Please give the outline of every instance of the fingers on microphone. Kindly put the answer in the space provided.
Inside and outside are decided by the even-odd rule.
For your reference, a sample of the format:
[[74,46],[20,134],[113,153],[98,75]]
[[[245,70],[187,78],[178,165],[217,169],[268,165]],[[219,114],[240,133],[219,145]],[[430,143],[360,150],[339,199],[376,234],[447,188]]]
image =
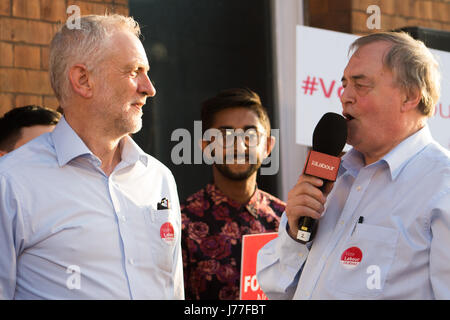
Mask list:
[[308,216],[314,219],[320,219],[321,214],[324,210],[324,206],[322,202],[306,194],[302,194],[304,195],[299,195],[289,200],[286,210],[287,214],[294,219],[298,219],[302,216]]
[[297,182],[297,185],[303,183],[303,182],[307,182],[317,187],[321,187],[323,184],[324,183],[322,179],[317,178],[313,176],[302,174],[299,178]]
[[[325,195],[322,192],[318,187],[322,186],[320,185],[316,185],[312,184],[308,181],[305,180],[305,181],[298,183],[294,188],[289,191],[288,196],[288,201],[302,195],[307,195],[315,199],[323,204],[325,203],[326,199]],[[323,184],[322,180],[318,179],[317,180],[321,183]]]
[[298,182],[290,192],[289,190],[286,211],[288,218],[294,221],[299,219],[302,216],[308,216],[314,219],[319,219],[324,210],[324,205],[326,201],[326,197],[319,188],[323,185],[323,180],[310,176],[302,175]]
[[304,206],[300,207],[297,207],[291,208],[291,213],[295,214],[296,218],[295,220],[297,221],[301,218],[299,217],[307,216],[312,218],[316,220],[320,219],[321,215],[320,213],[313,209],[308,207],[302,207]]

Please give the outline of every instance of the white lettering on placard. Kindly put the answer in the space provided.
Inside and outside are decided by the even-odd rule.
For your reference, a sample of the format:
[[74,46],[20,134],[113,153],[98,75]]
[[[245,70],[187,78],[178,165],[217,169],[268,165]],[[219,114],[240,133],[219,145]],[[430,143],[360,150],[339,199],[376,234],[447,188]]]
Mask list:
[[247,292],[250,287],[251,291],[255,291],[259,290],[259,284],[258,284],[256,275],[250,276],[250,275],[244,277],[244,292]]
[[316,161],[313,160],[312,163],[312,165],[318,167],[331,171],[332,171],[336,168],[334,166],[330,166],[326,164],[322,163],[320,163]]

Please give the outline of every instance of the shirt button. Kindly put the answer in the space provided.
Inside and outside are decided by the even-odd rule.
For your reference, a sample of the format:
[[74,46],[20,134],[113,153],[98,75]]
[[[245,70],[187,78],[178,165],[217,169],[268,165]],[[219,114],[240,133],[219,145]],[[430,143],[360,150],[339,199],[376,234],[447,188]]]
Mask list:
[[125,221],[127,220],[125,216],[121,215],[123,216],[120,216],[120,217],[123,222],[127,222]]
[[344,220],[340,220],[340,222],[338,222],[342,225],[344,225]]
[[361,186],[357,186],[356,190],[359,191],[361,191],[362,187]]
[[130,258],[129,257],[128,262],[132,265],[134,265],[135,262],[134,259]]
[[302,253],[297,254],[300,256],[298,257],[303,257],[304,254]]

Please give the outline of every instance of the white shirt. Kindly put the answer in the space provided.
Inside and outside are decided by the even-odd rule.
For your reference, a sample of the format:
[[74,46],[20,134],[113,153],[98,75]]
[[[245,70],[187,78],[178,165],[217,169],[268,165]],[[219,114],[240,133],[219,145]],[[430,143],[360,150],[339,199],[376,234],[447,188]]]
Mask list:
[[[258,253],[257,277],[263,291],[271,299],[450,299],[450,153],[434,142],[427,126],[415,134],[406,139],[378,162],[365,166],[362,155],[353,149],[343,157],[338,180],[329,196],[314,240],[306,245],[294,241],[286,232],[287,219],[284,212],[279,229],[279,237],[270,242]],[[362,223],[357,223],[361,216],[365,218]]]
[[[100,168],[101,162],[86,146],[63,117],[52,133],[45,134],[0,159],[0,299],[184,299],[180,235],[181,229],[181,219],[178,196],[175,181],[170,171],[162,163],[144,153],[128,135],[121,141],[122,159],[108,178]],[[157,210],[157,204],[167,197],[171,209]]]

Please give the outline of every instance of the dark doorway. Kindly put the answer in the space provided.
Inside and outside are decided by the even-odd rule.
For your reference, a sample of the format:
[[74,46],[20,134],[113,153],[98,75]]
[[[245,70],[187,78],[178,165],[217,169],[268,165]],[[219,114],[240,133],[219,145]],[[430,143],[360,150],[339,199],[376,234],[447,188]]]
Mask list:
[[[179,195],[181,200],[201,188],[212,179],[211,168],[205,164],[175,165],[171,159],[171,150],[180,142],[171,140],[172,132],[178,128],[186,128],[194,138],[194,120],[200,120],[200,105],[202,101],[223,89],[235,87],[247,87],[258,93],[269,112],[273,128],[278,128],[278,124],[273,122],[273,86],[270,0],[129,0],[130,14],[140,23],[144,39],[143,41],[150,63],[149,75],[155,86],[158,94],[144,106],[144,128],[133,137],[143,149],[170,168],[177,182]],[[262,189],[277,196],[276,176],[258,176],[258,185]],[[192,141],[191,161],[194,162],[194,150],[197,144]]]

